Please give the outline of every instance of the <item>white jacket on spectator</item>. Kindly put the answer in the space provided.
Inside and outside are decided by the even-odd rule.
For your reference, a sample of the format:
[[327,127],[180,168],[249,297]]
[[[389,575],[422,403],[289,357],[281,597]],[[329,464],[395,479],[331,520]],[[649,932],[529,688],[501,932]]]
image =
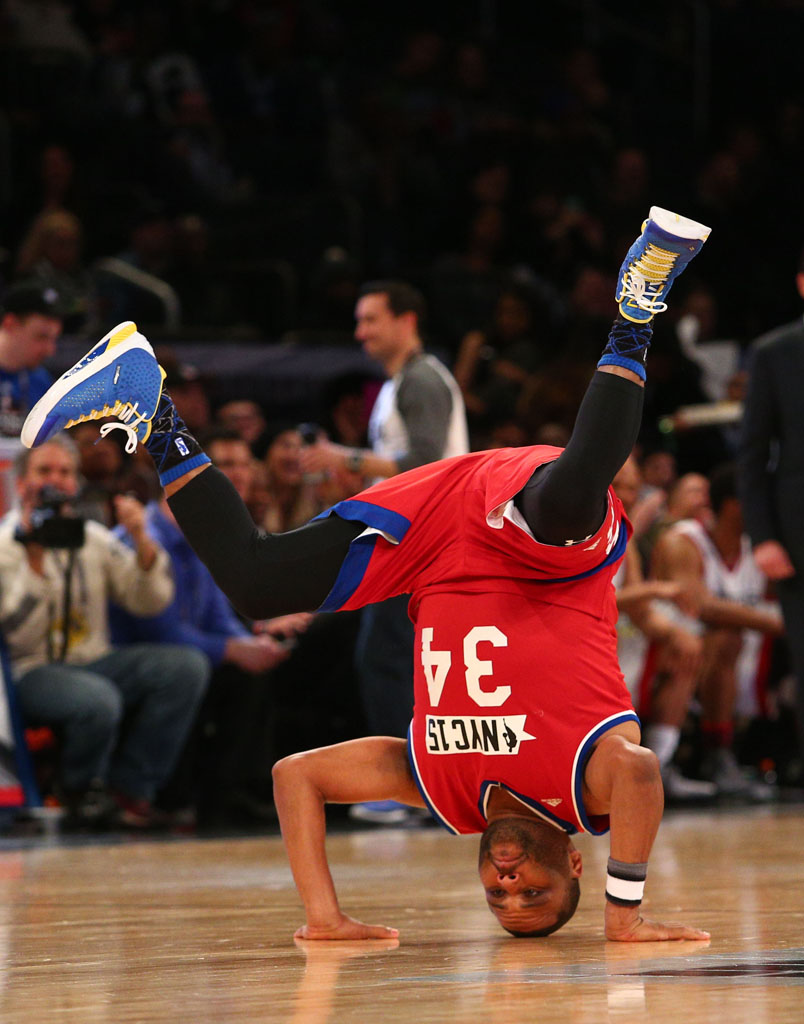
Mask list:
[[[65,663],[79,665],[89,663],[111,652],[108,619],[108,601],[113,601],[132,614],[150,617],[163,611],[173,599],[174,587],[168,554],[159,546],[155,562],[148,571],[142,569],[135,554],[102,525],[89,520],[86,524],[85,545],[76,552],[72,575],[69,638]],[[18,675],[57,658],[63,643],[63,622],[65,578],[69,555],[64,550],[45,550],[44,575],[40,576],[30,568],[23,544],[13,538],[20,519],[15,511],[0,520],[0,627],[8,645],[14,671]]]

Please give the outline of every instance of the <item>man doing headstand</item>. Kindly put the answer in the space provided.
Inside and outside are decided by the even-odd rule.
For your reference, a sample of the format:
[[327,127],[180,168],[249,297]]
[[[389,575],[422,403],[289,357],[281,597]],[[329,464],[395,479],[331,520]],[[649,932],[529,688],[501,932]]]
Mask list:
[[481,832],[479,871],[488,904],[500,923],[514,935],[545,935],[561,926],[576,909],[581,860],[570,839],[577,831],[611,832],[604,934],[620,941],[708,938],[704,931],[648,920],[640,912],[647,862],[663,809],[661,777],[654,753],[639,746],[640,732],[617,661],[612,577],[625,547],[629,525],[609,484],[633,448],[640,422],[647,350],[653,314],[664,311],[669,286],[706,241],[708,228],[655,206],[621,267],[617,296],[619,311],[565,450],[544,446],[473,453],[414,469],[370,488],[294,532],[267,536],[259,534],[234,490],[209,461],[176,413],[149,345],[132,324],[119,325],[53,387],[26,420],[21,440],[32,447],[74,421],[118,417],[101,431],[123,428],[130,449],[143,442],[152,454],[179,526],[234,604],[253,619],[299,610],[355,608],[402,593],[411,593],[410,612],[416,626],[415,707],[409,738],[371,737],[291,756],[275,765],[275,797],[288,854],[308,920],[298,934],[309,939],[388,938],[394,930],[355,921],[340,910],[326,858],[324,804],[386,799],[427,807],[453,833]]

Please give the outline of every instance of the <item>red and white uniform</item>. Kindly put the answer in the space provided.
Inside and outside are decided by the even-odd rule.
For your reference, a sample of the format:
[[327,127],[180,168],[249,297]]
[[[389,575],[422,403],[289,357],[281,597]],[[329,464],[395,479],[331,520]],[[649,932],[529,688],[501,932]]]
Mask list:
[[588,819],[581,800],[582,769],[596,739],[613,726],[636,718],[617,660],[615,624],[617,613],[611,578],[624,551],[629,526],[619,501],[611,489],[605,521],[594,535],[570,546],[547,545],[536,541],[512,501],[537,467],[558,457],[561,449],[539,446],[477,453],[424,466],[378,484],[329,511],[367,524],[367,530],[355,540],[323,610],[351,609],[403,593],[411,593],[410,614],[416,626],[414,716],[409,735],[410,761],[421,791],[435,817],[454,833],[480,832],[486,827],[485,808],[491,786],[501,785],[554,824],[567,831],[605,832],[608,818]]
[[[747,605],[768,610],[778,606],[766,599],[768,579],[755,563],[748,535],[742,536],[740,556],[733,565],[727,565],[705,527],[698,520],[688,519],[674,524],[673,531],[686,537],[696,546],[702,560],[706,587],[713,595]],[[751,718],[763,710],[765,685],[769,666],[771,639],[759,631],[746,629],[742,631],[743,642],[735,669],[737,677],[736,711]],[[675,618],[692,631],[701,630],[698,621],[688,619],[676,611]]]

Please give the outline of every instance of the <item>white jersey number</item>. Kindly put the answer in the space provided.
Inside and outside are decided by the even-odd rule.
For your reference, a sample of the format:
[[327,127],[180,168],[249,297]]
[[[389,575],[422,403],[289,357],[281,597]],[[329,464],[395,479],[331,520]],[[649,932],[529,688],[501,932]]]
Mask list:
[[431,646],[433,639],[433,628],[423,628],[422,633],[422,647],[421,658],[427,684],[431,707],[437,707],[440,701],[447,675],[451,666],[452,655],[450,651],[432,651]]
[[[509,638],[494,626],[478,626],[472,628],[463,639],[463,654],[465,669],[465,683],[468,694],[475,703],[482,707],[499,707],[511,696],[511,687],[506,684],[491,689],[481,689],[480,679],[493,676],[492,661],[478,657],[477,645],[484,641],[495,647],[507,647]],[[451,651],[432,650],[434,628],[422,628],[422,643],[421,660],[425,675],[431,707],[438,707],[452,662]]]

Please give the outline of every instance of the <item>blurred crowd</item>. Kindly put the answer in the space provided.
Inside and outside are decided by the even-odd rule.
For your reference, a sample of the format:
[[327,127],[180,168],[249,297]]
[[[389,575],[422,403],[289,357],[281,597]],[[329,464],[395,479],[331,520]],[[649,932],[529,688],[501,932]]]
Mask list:
[[[222,401],[218,382],[178,355],[183,341],[307,346],[312,360],[353,342],[354,306],[362,282],[379,276],[410,280],[427,298],[426,344],[449,365],[465,398],[472,448],[565,442],[610,322],[618,263],[653,203],[678,210],[714,228],[706,254],[675,287],[670,315],[658,321],[650,359],[643,434],[630,470],[641,577],[674,582],[672,557],[658,568],[651,555],[660,535],[682,518],[712,525],[731,495],[709,504],[709,479],[735,458],[749,342],[801,309],[793,285],[804,226],[799,180],[804,152],[804,109],[792,23],[798,4],[765,3],[763,37],[756,37],[751,4],[723,0],[709,5],[706,33],[684,4],[656,13],[614,19],[603,3],[446,5],[371,12],[354,2],[241,0],[0,0],[0,304],[21,286],[58,299],[59,332],[50,332],[24,366],[22,345],[36,343],[7,321],[0,330],[0,370],[12,376],[62,366],[56,336],[95,339],[120,320],[134,319],[154,340],[178,411],[247,503],[256,524],[269,531],[292,529],[357,488],[352,475],[303,473],[301,452],[319,432],[350,448],[363,447],[380,373],[331,374],[314,400],[283,420],[251,397]],[[215,672],[164,801],[168,809],[198,804],[202,789],[207,820],[270,820],[270,762],[292,750],[358,735],[363,727],[350,666],[357,625],[352,615],[246,624],[222,605],[197,618],[208,583],[188,576],[164,628],[181,620],[219,639],[205,650]],[[149,505],[149,523],[178,566],[185,556],[147,460],[127,455],[114,432],[101,439],[94,423],[74,428],[83,515],[117,529],[115,495],[133,494]],[[794,760],[788,733],[746,727],[785,703],[767,696],[785,677],[783,644],[748,669],[725,717],[739,717],[747,760],[767,775]],[[673,758],[695,775],[708,752],[682,743],[693,686],[681,683],[683,714],[673,714]],[[700,620],[702,597],[690,604],[690,581],[650,593]],[[751,49],[761,73],[738,74],[733,54]],[[686,647],[687,670],[719,655]],[[116,643],[133,642],[136,625],[118,621]],[[673,631],[653,623],[654,638],[665,643]]]

